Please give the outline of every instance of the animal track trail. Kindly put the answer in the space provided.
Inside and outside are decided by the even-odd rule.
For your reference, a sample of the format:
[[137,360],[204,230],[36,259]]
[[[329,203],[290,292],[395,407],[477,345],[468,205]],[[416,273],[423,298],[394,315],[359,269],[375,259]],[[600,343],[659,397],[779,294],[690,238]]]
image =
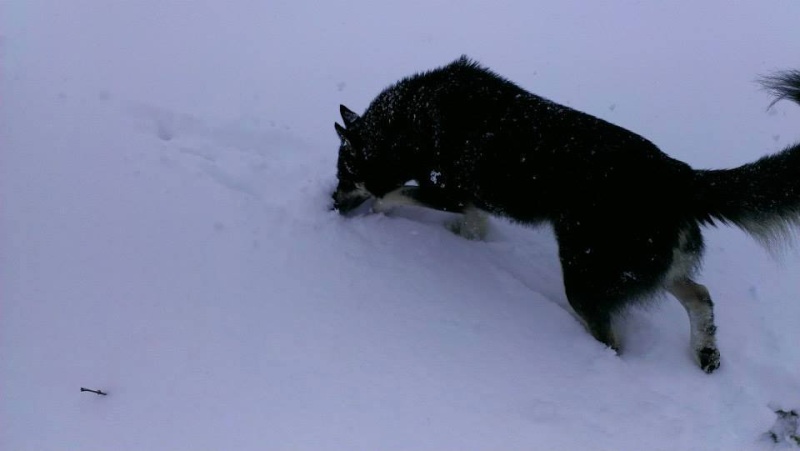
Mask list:
[[280,150],[290,148],[292,141],[291,137],[282,136],[280,132],[251,130],[237,124],[225,125],[213,125],[190,114],[178,113],[153,105],[135,105],[128,108],[128,112],[135,120],[135,129],[159,141],[162,154],[159,159],[164,166],[186,169],[206,177],[228,190],[252,197],[260,198],[259,194],[270,187],[259,187],[271,178],[265,174],[271,168],[279,168],[286,164],[283,156],[292,152]]

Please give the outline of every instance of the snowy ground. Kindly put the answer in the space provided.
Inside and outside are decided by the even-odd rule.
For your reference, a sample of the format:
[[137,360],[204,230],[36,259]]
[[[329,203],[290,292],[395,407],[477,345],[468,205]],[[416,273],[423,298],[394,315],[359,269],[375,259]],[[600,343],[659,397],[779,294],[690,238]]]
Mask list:
[[[770,99],[752,81],[773,69],[799,68],[800,4],[787,0],[637,2],[419,1],[200,1],[0,0],[0,450],[239,450],[290,449],[485,450],[759,450],[775,448],[767,436],[779,410],[800,409],[800,249],[775,258],[735,229],[707,230],[708,254],[702,279],[716,298],[722,368],[707,376],[691,361],[686,313],[671,299],[628,316],[621,326],[628,352],[618,358],[588,336],[571,314],[563,295],[554,241],[548,228],[528,230],[496,220],[487,242],[465,241],[440,227],[441,215],[416,211],[345,219],[328,210],[338,143],[333,127],[341,102],[360,112],[380,89],[404,75],[445,64],[464,52],[532,91],[620,124],[648,137],[668,153],[697,167],[731,167],[800,140],[800,108],[785,101],[766,111]],[[79,392],[80,386],[108,391],[108,397]]]

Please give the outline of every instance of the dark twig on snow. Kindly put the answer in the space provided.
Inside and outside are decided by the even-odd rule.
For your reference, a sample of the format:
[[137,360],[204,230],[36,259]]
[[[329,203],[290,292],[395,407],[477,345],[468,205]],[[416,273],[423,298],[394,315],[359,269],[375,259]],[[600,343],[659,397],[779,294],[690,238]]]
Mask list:
[[81,387],[80,391],[83,392],[87,392],[94,393],[98,395],[102,395],[106,397],[107,393],[100,390],[94,390]]

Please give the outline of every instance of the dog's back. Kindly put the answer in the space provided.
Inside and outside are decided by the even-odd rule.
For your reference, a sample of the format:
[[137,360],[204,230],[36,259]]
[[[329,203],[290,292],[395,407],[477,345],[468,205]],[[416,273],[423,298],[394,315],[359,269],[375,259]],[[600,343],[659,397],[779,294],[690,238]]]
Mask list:
[[[681,190],[691,181],[692,171],[688,166],[667,156],[649,141],[623,128],[532,94],[463,57],[447,66],[402,80],[376,97],[363,116],[360,132],[369,147],[383,150],[373,158],[387,157],[387,169],[406,172],[401,178],[412,179],[424,186],[446,191],[449,196],[473,203],[480,208],[524,222],[555,218],[572,213],[583,203],[587,209],[608,209],[609,213],[634,205],[638,211],[655,202],[660,209],[671,208],[664,203],[671,198],[681,198]],[[651,196],[652,202],[643,202],[647,195]]]

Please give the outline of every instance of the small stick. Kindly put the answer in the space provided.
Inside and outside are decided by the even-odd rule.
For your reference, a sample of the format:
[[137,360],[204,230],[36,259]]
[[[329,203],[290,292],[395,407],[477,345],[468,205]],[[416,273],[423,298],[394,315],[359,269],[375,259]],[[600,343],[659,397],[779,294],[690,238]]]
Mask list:
[[80,391],[83,392],[89,392],[94,393],[98,395],[102,395],[106,397],[107,393],[100,390],[94,390],[81,387]]

